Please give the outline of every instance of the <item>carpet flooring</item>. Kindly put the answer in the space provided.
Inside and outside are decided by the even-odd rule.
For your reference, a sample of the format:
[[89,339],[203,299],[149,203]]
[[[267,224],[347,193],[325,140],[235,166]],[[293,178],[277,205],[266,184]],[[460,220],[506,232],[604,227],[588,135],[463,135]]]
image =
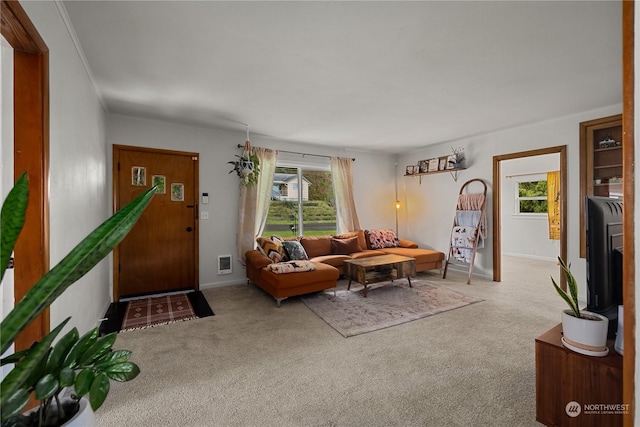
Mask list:
[[[419,273],[417,278],[466,295],[481,298],[483,302],[346,339],[317,316],[298,298],[287,298],[279,308],[271,296],[255,285],[242,284],[207,288],[201,290],[217,314],[207,318],[118,334],[114,348],[132,350],[131,360],[140,366],[141,372],[132,382],[112,382],[108,397],[96,414],[99,427],[146,426],[177,427],[459,427],[541,427],[535,420],[535,338],[559,323],[566,304],[557,294],[550,282],[550,274],[558,280],[560,272],[555,261],[509,259],[503,256],[503,282],[495,282],[474,274],[473,285],[466,285],[466,271],[450,270],[445,280],[438,271]],[[338,289],[346,289],[347,283],[341,279]]]
[[160,295],[154,295],[144,298],[130,300],[111,304],[100,327],[101,334],[105,334],[118,331],[119,332],[140,329],[210,316],[214,314],[201,292],[194,292]]
[[391,282],[383,282],[368,286],[369,290],[366,299],[363,294],[363,286],[349,289],[329,290],[301,297],[302,302],[312,311],[338,332],[345,337],[349,337],[390,327],[469,305],[483,300],[471,297],[455,291],[438,286],[425,280],[414,279],[410,288],[406,280],[398,280]]

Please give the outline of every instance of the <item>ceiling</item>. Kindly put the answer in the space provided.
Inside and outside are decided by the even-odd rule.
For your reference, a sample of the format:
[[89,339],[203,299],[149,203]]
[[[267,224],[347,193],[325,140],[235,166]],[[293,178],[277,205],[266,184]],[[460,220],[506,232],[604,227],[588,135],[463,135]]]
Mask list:
[[434,144],[622,103],[622,70],[621,1],[592,2],[454,1],[375,2],[171,1],[63,1],[103,101],[110,112],[161,119],[214,128],[243,130],[248,123],[250,132],[287,141],[395,153],[404,152]]

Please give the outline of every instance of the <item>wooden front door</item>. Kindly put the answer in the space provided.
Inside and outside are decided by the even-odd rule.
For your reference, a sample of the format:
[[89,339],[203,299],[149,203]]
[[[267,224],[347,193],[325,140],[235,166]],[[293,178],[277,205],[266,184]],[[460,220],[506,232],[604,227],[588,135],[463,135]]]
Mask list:
[[198,154],[145,148],[113,145],[114,210],[120,209],[152,185],[158,185],[158,191],[138,222],[114,251],[114,300],[118,301],[122,297],[189,289],[198,290],[198,211],[197,207],[198,193]]

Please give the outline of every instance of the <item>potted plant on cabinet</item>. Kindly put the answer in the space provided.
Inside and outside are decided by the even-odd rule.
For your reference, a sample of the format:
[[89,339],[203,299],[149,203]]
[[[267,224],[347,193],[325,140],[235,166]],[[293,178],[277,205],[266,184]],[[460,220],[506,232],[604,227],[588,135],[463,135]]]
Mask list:
[[570,308],[562,311],[562,329],[563,333],[562,342],[564,346],[579,353],[594,356],[605,356],[608,352],[607,342],[608,324],[608,318],[599,314],[584,310],[580,310],[579,306],[578,297],[577,282],[570,270],[570,266],[567,265],[562,258],[558,257],[559,263],[566,279],[569,293],[560,288],[552,276],[551,279],[554,287],[560,296],[566,301]]
[[[53,345],[54,340],[69,320],[68,318],[28,349],[15,353],[3,359],[1,364],[14,363],[13,368],[7,374],[0,385],[0,400],[1,422],[3,426],[23,425],[54,426],[65,425],[81,409],[87,407],[87,401],[80,399],[87,395],[90,407],[95,411],[102,405],[109,391],[110,380],[127,381],[134,378],[139,372],[138,366],[128,360],[131,354],[128,350],[111,350],[116,338],[115,333],[100,337],[96,328],[81,337],[75,328],[64,335]],[[52,269],[38,280],[2,321],[0,328],[2,332],[0,354],[4,354],[11,346],[21,331],[72,284],[88,272],[122,240],[137,221],[155,193],[153,186],[107,220],[84,239]],[[28,178],[23,174],[18,180],[3,204],[0,216],[0,232],[2,236],[0,248],[0,269],[3,278],[16,241],[23,226],[28,198]],[[39,406],[24,414],[20,414],[31,397],[40,402]],[[86,425],[83,420],[80,425]]]

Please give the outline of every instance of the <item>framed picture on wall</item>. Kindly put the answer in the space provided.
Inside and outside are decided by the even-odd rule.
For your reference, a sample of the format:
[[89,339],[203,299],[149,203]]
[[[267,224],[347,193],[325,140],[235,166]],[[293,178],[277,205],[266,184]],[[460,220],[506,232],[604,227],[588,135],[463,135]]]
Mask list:
[[132,185],[135,186],[146,186],[146,167],[134,166],[132,168]]
[[443,156],[445,157],[440,157],[439,160],[438,170],[440,170],[441,171],[446,169],[447,161],[447,156]]
[[429,170],[429,161],[427,160],[422,160],[420,161],[419,162],[419,168],[418,172],[421,173],[430,171]]
[[171,186],[171,201],[178,201],[180,202],[184,201],[184,185],[180,183],[172,183]]
[[152,184],[153,186],[157,186],[156,193],[157,194],[166,194],[166,177],[161,175],[153,175],[152,178]]

